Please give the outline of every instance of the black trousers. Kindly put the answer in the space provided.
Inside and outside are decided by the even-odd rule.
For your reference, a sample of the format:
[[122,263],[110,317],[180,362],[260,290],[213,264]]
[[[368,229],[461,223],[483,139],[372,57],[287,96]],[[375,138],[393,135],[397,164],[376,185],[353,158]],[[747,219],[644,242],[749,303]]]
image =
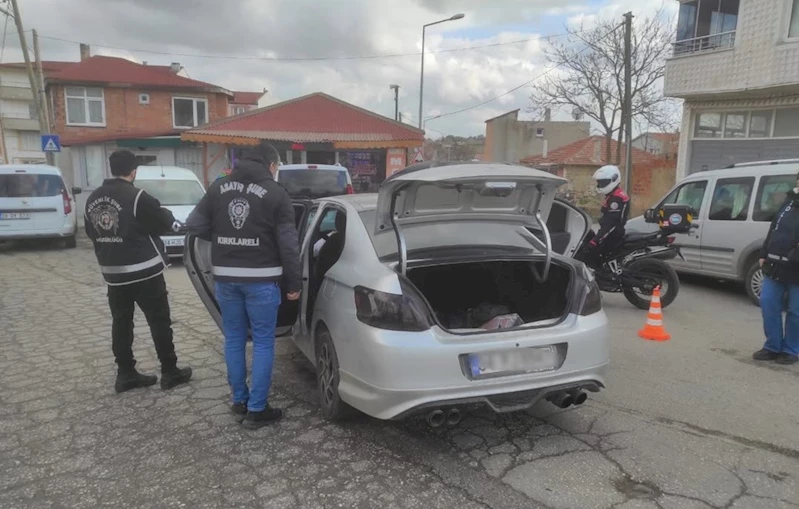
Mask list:
[[134,338],[134,315],[135,305],[138,305],[146,317],[163,372],[175,369],[177,361],[174,346],[166,284],[163,274],[150,279],[127,285],[108,287],[108,299],[113,321],[112,328],[112,348],[119,371],[132,371],[136,363],[133,355],[132,346]]

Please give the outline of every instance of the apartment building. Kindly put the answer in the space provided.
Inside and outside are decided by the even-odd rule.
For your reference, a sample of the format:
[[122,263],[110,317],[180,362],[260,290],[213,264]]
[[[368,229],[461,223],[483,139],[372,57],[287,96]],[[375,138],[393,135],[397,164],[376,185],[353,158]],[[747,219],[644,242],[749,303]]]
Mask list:
[[665,92],[667,96],[685,99],[678,158],[678,178],[700,171],[726,167],[732,164],[757,160],[769,160],[799,157],[799,0],[680,0],[677,32],[672,55],[666,63]]

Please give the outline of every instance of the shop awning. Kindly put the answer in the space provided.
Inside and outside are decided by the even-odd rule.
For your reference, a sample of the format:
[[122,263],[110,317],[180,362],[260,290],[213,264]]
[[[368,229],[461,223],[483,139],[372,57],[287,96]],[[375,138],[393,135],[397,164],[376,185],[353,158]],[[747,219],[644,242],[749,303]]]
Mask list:
[[178,136],[174,136],[170,137],[141,138],[121,139],[116,141],[117,147],[136,148],[178,148],[186,143]]

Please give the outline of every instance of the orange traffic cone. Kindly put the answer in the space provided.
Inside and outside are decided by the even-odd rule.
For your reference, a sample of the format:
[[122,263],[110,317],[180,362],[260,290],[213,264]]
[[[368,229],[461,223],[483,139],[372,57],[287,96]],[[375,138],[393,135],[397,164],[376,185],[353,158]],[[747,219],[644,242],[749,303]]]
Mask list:
[[645,325],[638,334],[641,338],[654,341],[666,341],[670,339],[670,335],[666,331],[663,324],[663,317],[660,300],[660,287],[656,287],[653,291],[650,308]]

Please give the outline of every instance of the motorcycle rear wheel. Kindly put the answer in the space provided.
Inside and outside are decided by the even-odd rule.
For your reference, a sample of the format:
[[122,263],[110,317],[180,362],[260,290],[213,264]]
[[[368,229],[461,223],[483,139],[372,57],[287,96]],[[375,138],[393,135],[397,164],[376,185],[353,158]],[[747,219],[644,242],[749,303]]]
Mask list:
[[623,292],[627,300],[632,304],[642,310],[648,310],[651,303],[651,296],[655,286],[661,286],[661,307],[666,308],[675,300],[680,288],[679,277],[672,267],[664,261],[656,259],[643,259],[634,262],[625,268],[625,273],[640,280],[648,280],[649,282],[640,288],[625,286]]

